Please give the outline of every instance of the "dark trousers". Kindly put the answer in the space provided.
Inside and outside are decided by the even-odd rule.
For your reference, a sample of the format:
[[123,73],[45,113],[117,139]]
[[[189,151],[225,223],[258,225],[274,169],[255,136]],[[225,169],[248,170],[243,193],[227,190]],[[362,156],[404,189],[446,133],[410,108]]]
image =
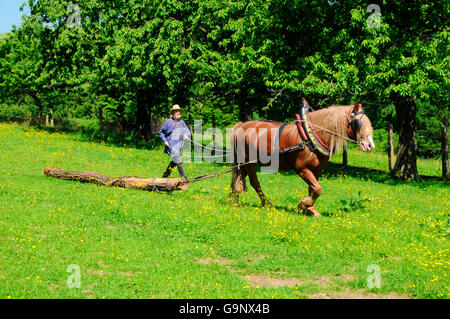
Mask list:
[[177,167],[180,175],[181,177],[185,177],[186,178],[185,172],[184,171],[182,162],[181,162],[178,164],[177,164],[173,161],[171,161],[163,175],[163,178],[168,178],[170,175],[172,171],[175,167]]

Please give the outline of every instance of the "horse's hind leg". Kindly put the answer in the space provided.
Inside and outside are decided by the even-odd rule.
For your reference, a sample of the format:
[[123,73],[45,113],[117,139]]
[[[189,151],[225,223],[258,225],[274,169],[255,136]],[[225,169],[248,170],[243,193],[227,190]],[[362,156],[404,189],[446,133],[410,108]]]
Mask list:
[[230,198],[233,204],[238,206],[239,207],[240,207],[239,198],[239,194],[245,193],[247,189],[246,186],[246,177],[247,173],[245,169],[242,167],[234,167],[232,171],[232,176],[231,189]]
[[309,197],[301,199],[298,205],[298,210],[305,211],[307,215],[317,217],[321,215],[315,208],[315,202],[321,194],[321,187],[318,182],[316,176],[308,169],[304,169],[298,173],[303,180],[309,185]]
[[256,166],[253,164],[251,164],[246,167],[247,172],[250,182],[251,186],[253,187],[260,198],[262,205],[262,206],[266,206],[271,205],[262,191],[256,172]]
[[232,192],[230,195],[230,199],[231,203],[238,207],[240,207],[239,196],[239,194],[236,194]]

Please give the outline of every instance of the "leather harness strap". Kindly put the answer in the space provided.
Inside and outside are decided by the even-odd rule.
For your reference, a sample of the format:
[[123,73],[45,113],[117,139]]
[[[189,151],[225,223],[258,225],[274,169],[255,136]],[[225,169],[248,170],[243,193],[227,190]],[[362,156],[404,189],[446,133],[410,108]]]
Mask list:
[[300,135],[304,141],[307,141],[308,139],[306,135],[303,127],[301,123],[301,118],[299,114],[295,114],[296,116],[297,121],[297,125]]
[[[307,146],[311,152],[319,152],[329,157],[329,150],[328,146],[324,143],[320,139],[312,128],[309,122],[309,118],[308,113],[309,105],[304,98],[302,102],[301,114],[295,114],[296,118],[297,126],[302,142],[299,144],[280,150],[279,151],[279,155],[299,150],[304,150]],[[281,135],[284,128],[288,123],[285,123],[279,128],[277,141],[279,149],[279,144]]]
[[[291,152],[299,150],[304,150],[305,148],[305,143],[302,141],[301,143],[296,145],[285,148],[286,149],[279,150],[279,155],[282,155]],[[277,142],[278,143],[277,147],[279,148],[281,135],[283,130],[288,123],[285,123],[279,128]]]
[[301,115],[296,114],[297,121],[299,130],[303,129],[304,133],[305,133],[306,137],[302,136],[304,139],[306,144],[312,152],[318,152],[326,156],[330,156],[330,151],[328,146],[322,141],[313,129],[310,122],[308,113],[310,108],[306,100],[303,98],[302,102]]

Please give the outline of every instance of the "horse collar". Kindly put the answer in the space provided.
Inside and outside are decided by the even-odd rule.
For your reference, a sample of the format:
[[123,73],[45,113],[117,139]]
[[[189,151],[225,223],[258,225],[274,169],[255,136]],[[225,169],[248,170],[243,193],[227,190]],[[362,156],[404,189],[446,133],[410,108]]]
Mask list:
[[313,152],[317,151],[322,154],[326,156],[330,156],[330,151],[328,146],[320,139],[313,129],[309,119],[308,111],[310,107],[305,99],[303,97],[301,110],[301,114],[296,114],[298,128],[301,136],[305,143]]

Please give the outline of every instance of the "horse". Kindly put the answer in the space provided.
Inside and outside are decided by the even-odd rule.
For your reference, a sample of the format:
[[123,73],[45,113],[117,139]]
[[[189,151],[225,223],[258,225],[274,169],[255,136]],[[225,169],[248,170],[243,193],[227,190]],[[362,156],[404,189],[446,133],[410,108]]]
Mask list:
[[[320,176],[332,156],[348,140],[357,143],[361,151],[368,152],[376,148],[372,136],[373,132],[371,122],[359,102],[356,102],[352,105],[335,105],[307,113],[309,118],[305,118],[305,122],[308,122],[315,137],[322,145],[318,148],[311,147],[311,142],[305,141],[308,137],[303,131],[304,126],[299,125],[299,114],[297,120],[285,124],[266,120],[256,120],[238,123],[233,127],[231,135],[232,148],[235,152],[233,158],[231,192],[230,196],[239,207],[239,195],[247,191],[246,182],[246,177],[249,177],[250,183],[260,198],[262,206],[271,205],[261,188],[256,172],[256,165],[266,166],[270,163],[261,163],[260,154],[272,154],[276,149],[283,150],[294,149],[284,153],[279,151],[278,164],[278,170],[294,170],[308,185],[309,197],[301,198],[296,209],[308,216],[318,217],[322,215],[315,209],[315,202],[322,193],[322,188],[318,182]],[[250,154],[252,150],[256,150],[256,161],[251,161]],[[278,137],[274,139],[269,137],[268,131],[277,132]],[[237,159],[236,153],[241,152],[241,160]],[[324,150],[328,149],[330,153],[320,152],[320,148]],[[305,148],[305,143],[310,145]],[[299,145],[304,145],[296,148]]]

